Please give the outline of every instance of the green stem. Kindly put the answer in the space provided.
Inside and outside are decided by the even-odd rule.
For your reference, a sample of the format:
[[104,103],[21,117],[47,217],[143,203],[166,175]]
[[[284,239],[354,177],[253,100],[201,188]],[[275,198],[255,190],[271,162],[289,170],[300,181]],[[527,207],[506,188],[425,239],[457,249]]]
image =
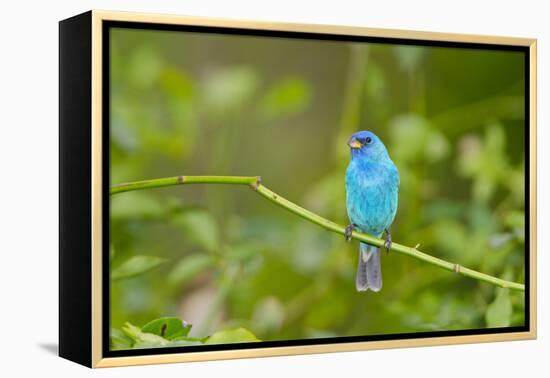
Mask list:
[[111,195],[124,192],[138,190],[149,189],[170,186],[185,184],[232,184],[251,185],[251,183],[256,182],[257,178],[253,177],[227,176],[175,176],[165,178],[146,180],[113,185],[110,190]]
[[[112,195],[128,191],[156,188],[175,185],[204,183],[205,184],[220,184],[247,185],[263,197],[301,217],[330,231],[344,235],[345,227],[324,218],[310,211],[299,206],[275,193],[261,184],[261,178],[252,176],[176,176],[172,177],[139,181],[115,185],[111,187],[110,194]],[[504,288],[525,291],[525,285],[497,278],[435,257],[422,252],[415,247],[409,247],[393,242],[390,251],[404,254],[455,273]],[[384,240],[362,233],[354,231],[351,238],[379,247],[384,247]]]

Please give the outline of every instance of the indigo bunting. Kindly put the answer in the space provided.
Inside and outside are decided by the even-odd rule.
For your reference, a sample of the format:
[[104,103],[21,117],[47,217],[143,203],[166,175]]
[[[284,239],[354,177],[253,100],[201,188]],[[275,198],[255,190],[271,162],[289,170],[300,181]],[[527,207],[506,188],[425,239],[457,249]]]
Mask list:
[[[391,236],[389,228],[393,221],[397,210],[400,179],[398,170],[392,161],[382,141],[373,133],[369,131],[361,131],[352,135],[348,142],[351,152],[351,159],[346,172],[346,205],[350,224],[346,229],[346,239],[350,241],[352,231],[356,229],[361,232],[380,238],[385,233],[385,241],[384,246],[388,252],[391,247]],[[358,267],[356,277],[356,291],[366,291],[370,289],[375,292],[380,291],[382,284],[380,253],[379,248],[360,242]]]

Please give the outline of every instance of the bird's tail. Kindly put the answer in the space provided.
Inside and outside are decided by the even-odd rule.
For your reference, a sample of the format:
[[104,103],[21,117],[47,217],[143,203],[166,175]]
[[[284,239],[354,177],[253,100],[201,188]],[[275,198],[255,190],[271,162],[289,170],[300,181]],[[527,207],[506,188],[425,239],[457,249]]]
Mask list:
[[361,242],[360,246],[358,268],[356,278],[356,287],[357,291],[366,291],[370,289],[375,292],[381,291],[382,286],[381,265],[379,248]]

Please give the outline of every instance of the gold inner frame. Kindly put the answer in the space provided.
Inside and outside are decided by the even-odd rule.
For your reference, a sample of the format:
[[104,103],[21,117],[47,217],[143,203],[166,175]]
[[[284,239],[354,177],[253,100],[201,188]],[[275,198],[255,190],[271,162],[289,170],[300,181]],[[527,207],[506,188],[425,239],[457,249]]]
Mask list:
[[[410,347],[536,339],[536,194],[537,190],[536,169],[536,39],[402,30],[328,25],[281,23],[153,14],[101,11],[93,10],[92,15],[92,207],[92,351],[92,367],[106,367],[166,363],[290,355]],[[262,30],[285,31],[394,38],[404,39],[522,46],[529,48],[530,96],[529,110],[530,164],[529,169],[530,191],[530,201],[529,268],[529,312],[530,330],[526,332],[436,337],[412,339],[403,339],[300,346],[293,346],[184,353],[177,353],[123,357],[103,357],[102,346],[103,327],[102,320],[102,123],[102,21],[121,21],[178,25],[207,26]]]

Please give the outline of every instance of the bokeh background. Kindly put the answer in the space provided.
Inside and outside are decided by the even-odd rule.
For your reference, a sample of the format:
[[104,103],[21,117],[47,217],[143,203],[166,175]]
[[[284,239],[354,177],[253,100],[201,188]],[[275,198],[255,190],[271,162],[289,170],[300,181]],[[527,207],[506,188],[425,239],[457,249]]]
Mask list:
[[[110,33],[111,113],[110,126],[111,184],[176,175],[261,175],[265,185],[286,198],[338,223],[347,224],[343,178],[350,154],[345,142],[353,132],[364,129],[373,131],[384,141],[401,175],[399,206],[392,232],[393,240],[450,261],[506,279],[524,282],[524,174],[524,55],[520,52],[495,50],[360,43],[114,28]],[[173,315],[193,325],[189,336],[202,337],[224,329],[245,328],[262,340],[279,340],[512,326],[524,324],[524,295],[472,280],[395,253],[382,256],[383,288],[380,293],[357,293],[354,285],[359,246],[285,211],[242,186],[192,185],[118,194],[112,197],[110,218],[111,324],[115,332],[127,322],[140,326],[156,318]]]

